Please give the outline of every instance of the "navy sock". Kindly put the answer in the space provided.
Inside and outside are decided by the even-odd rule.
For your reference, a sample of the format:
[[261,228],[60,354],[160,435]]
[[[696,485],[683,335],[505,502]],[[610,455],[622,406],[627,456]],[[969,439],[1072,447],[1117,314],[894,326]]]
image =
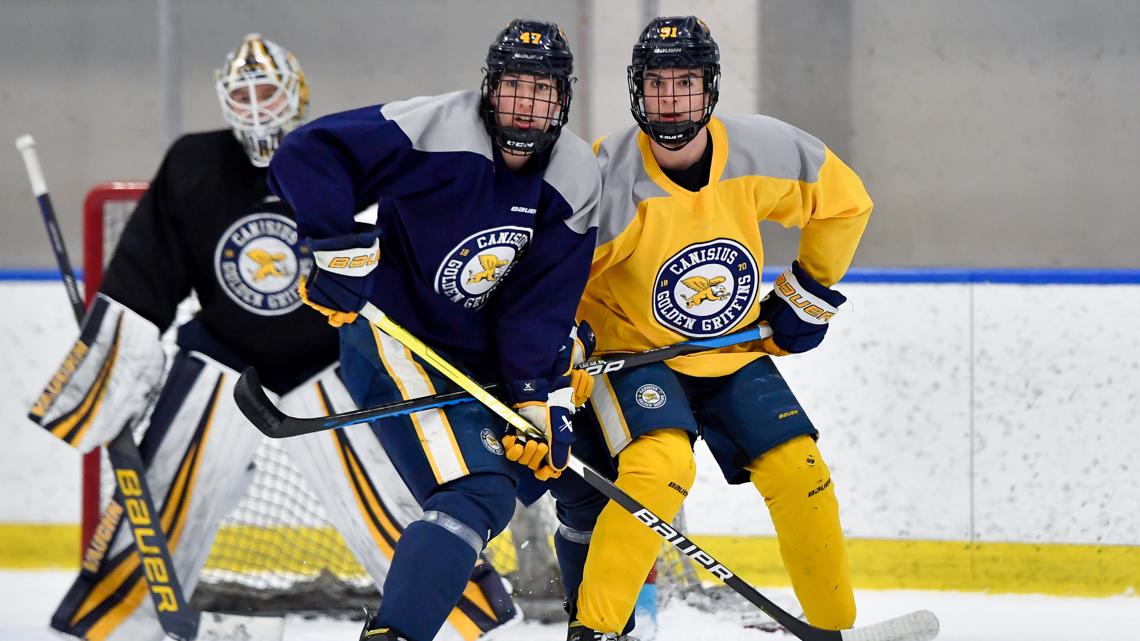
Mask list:
[[560,531],[553,536],[563,589],[571,609],[575,605],[574,600],[583,577],[584,567],[588,551],[588,544],[575,543],[567,540]]
[[379,611],[374,618],[374,627],[390,627],[406,636],[411,641],[432,641],[462,594],[476,562],[476,553],[469,543],[436,524],[417,521],[407,527],[397,544],[394,559],[384,584],[383,596]]

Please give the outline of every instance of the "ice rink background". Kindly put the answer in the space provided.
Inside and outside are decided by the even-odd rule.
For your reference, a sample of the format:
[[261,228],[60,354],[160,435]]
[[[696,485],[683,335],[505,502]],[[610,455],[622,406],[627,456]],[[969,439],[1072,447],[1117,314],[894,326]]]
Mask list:
[[[1073,3],[1062,0],[865,1],[803,0],[661,0],[660,13],[702,12],[720,39],[726,63],[720,114],[769,113],[819,135],[862,175],[878,206],[855,265],[897,265],[1137,267],[1140,152],[1137,120],[1140,5],[1130,0]],[[781,365],[824,435],[822,446],[835,474],[846,527],[852,537],[1140,546],[1140,339],[1131,326],[1140,312],[1140,287],[987,287],[949,286],[843,286],[851,299],[822,349]],[[623,69],[644,1],[344,0],[330,7],[296,0],[204,0],[182,4],[181,74],[174,78],[184,131],[222,126],[210,83],[212,70],[245,31],[259,30],[297,51],[314,87],[314,113],[478,84],[479,52],[492,32],[520,10],[564,23],[580,56],[572,126],[587,138],[629,125]],[[26,131],[38,136],[66,235],[77,258],[80,199],[94,181],[152,175],[169,134],[153,3],[133,0],[0,1],[0,144]],[[22,419],[29,403],[75,335],[58,284],[0,282],[0,296],[12,311],[0,320],[0,488],[0,523],[67,525],[78,521],[76,454]],[[1135,596],[1091,600],[947,593],[860,592],[861,624],[925,606],[941,615],[947,640],[1140,641],[1140,600]],[[8,227],[0,241],[0,267],[43,268],[52,263],[17,156],[0,153],[0,210]],[[752,488],[726,489],[707,456],[688,507],[691,532],[769,535],[772,529]],[[71,574],[0,572],[0,641],[50,639],[45,622]],[[729,641],[765,638],[694,611],[664,611],[662,641]],[[296,622],[288,641],[356,638],[357,624]],[[793,235],[766,228],[766,248],[773,264],[785,264],[796,252]],[[562,639],[562,629],[521,627],[505,632],[501,641]]]
[[[854,538],[1140,546],[1140,336],[1118,319],[1140,317],[1140,286],[850,283],[842,288],[849,298],[820,349],[779,360],[779,366],[822,435],[820,445],[836,480],[845,529]],[[9,434],[8,447],[0,449],[0,486],[37,489],[0,493],[0,523],[77,523],[79,459],[73,450],[28,422],[23,416],[75,335],[62,289],[57,283],[0,283],[0,295],[20,309],[41,310],[32,320],[20,315],[0,315],[0,352],[14,357],[21,366],[0,368],[0,423]],[[713,459],[699,446],[698,479],[686,506],[690,532],[727,535],[769,535],[773,532],[762,501],[751,485],[727,488]]]

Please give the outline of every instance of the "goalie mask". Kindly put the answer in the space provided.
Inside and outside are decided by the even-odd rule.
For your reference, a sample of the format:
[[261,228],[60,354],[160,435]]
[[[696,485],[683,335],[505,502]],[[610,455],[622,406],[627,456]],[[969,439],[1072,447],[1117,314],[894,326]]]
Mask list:
[[555,142],[568,118],[570,106],[573,56],[564,33],[555,23],[515,18],[495,39],[488,51],[482,88],[481,117],[496,146],[505,154],[526,155],[539,152]]
[[223,66],[216,73],[216,90],[226,120],[245,149],[253,165],[260,167],[267,166],[285,134],[297,127],[303,120],[308,104],[308,89],[304,75],[296,59],[290,52],[257,34],[248,34],[237,49],[229,53]]
[[682,148],[695,137],[708,122],[718,99],[720,74],[719,49],[707,25],[695,16],[654,18],[644,30],[633,48],[631,65],[626,69],[632,114],[642,130],[662,147],[673,150]]

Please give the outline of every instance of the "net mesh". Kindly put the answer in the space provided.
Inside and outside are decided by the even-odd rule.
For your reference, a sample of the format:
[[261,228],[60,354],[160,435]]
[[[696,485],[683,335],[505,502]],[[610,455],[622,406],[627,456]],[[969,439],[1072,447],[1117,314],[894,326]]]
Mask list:
[[[374,605],[379,596],[368,575],[331,523],[318,500],[279,443],[266,438],[255,454],[253,479],[244,498],[224,519],[190,602],[199,609],[226,612],[313,612],[349,616],[361,614],[360,603]],[[553,535],[557,524],[553,501],[547,495],[530,508],[519,507],[509,529],[490,543],[484,557],[510,582],[515,597],[528,617],[551,621],[566,620],[562,605],[563,596],[553,546]],[[85,277],[92,292],[143,189],[144,183],[104,183],[93,188],[87,199],[85,218]],[[657,564],[658,601],[662,602],[701,590],[691,561],[666,545]],[[114,482],[104,453],[98,483],[100,506],[105,506],[113,496]],[[179,321],[189,318],[197,307],[191,298],[179,308]],[[167,334],[167,348],[173,350],[173,337]],[[86,514],[84,520],[98,520],[99,514]],[[676,524],[683,527],[683,513]]]

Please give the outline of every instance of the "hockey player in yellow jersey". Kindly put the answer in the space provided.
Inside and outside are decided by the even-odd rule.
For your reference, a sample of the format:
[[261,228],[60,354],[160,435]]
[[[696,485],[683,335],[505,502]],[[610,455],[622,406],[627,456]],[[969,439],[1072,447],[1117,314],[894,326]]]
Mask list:
[[[819,435],[769,357],[806,351],[818,345],[845,297],[831,288],[847,271],[873,206],[859,178],[818,139],[784,122],[764,116],[713,117],[720,79],[719,51],[707,25],[694,16],[653,19],[636,42],[627,76],[635,125],[594,144],[603,175],[598,243],[579,315],[596,330],[598,352],[635,352],[690,339],[714,336],[766,322],[774,336],[759,343],[686,356],[598,377],[574,450],[595,466],[609,465],[617,484],[666,520],[676,516],[695,477],[692,441],[704,437],[729,484],[752,482],[763,496],[777,533],[782,559],[807,618],[815,626],[841,630],[854,625],[855,608],[835,489],[816,442]],[[570,641],[601,641],[626,633],[639,588],[656,559],[661,539],[619,507],[586,492],[556,492],[562,524],[556,539],[571,611]],[[802,228],[798,258],[761,300],[762,243],[760,221]]]

